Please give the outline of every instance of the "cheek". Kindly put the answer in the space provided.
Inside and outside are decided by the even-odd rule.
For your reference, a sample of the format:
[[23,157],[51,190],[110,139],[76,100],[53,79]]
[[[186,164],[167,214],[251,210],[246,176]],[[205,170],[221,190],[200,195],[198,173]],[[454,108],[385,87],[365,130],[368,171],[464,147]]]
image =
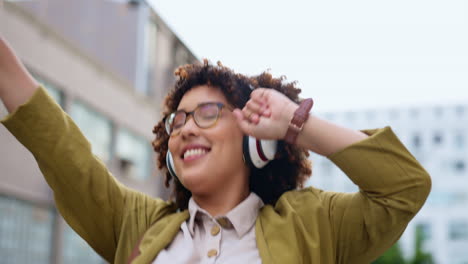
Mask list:
[[168,143],[168,150],[172,152],[171,150],[175,149],[174,148],[174,141],[169,138]]
[[172,154],[174,153],[177,146],[177,144],[178,144],[176,139],[170,138],[168,142],[168,152],[169,150]]
[[234,155],[239,156],[237,155],[242,155],[243,134],[237,126],[226,126],[225,129],[218,134],[219,135],[218,140],[223,143],[221,144],[226,147],[227,147],[228,151],[226,151],[227,156],[228,155]]

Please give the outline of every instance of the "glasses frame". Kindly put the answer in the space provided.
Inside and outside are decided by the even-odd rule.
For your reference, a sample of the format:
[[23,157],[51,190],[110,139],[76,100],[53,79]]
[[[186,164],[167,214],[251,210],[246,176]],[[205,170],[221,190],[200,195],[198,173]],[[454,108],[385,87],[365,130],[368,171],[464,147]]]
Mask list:
[[[176,136],[180,134],[181,129],[178,129],[178,132],[174,134],[170,132],[170,127],[169,120],[174,119],[175,116],[179,113],[183,113],[185,114],[185,118],[184,123],[181,128],[186,124],[189,119],[190,115],[193,118],[194,122],[199,128],[203,128],[203,129],[212,127],[216,125],[224,108],[229,109],[227,110],[232,111],[232,109],[224,104],[225,103],[217,102],[205,102],[197,105],[197,107],[192,111],[188,112],[184,110],[178,110],[169,114],[163,119],[165,126],[166,133],[170,136]],[[195,112],[201,108],[202,107],[207,105],[216,105],[218,108],[218,112],[216,116],[216,118],[214,122],[208,126],[202,126],[198,123],[196,118],[195,117]]]

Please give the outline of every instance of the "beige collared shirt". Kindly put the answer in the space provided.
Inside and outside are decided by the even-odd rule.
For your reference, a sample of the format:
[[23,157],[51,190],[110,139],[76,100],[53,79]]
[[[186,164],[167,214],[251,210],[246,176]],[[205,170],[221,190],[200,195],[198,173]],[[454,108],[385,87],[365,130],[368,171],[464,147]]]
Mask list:
[[224,216],[214,218],[206,211],[198,206],[192,197],[189,202],[189,208],[190,217],[187,221],[183,222],[177,235],[170,245],[159,253],[153,264],[170,263],[221,263],[226,264],[233,263],[241,263],[245,264],[256,263],[261,263],[261,260],[256,243],[255,230],[255,222],[260,208],[264,205],[261,199],[255,193],[251,193],[248,197]]

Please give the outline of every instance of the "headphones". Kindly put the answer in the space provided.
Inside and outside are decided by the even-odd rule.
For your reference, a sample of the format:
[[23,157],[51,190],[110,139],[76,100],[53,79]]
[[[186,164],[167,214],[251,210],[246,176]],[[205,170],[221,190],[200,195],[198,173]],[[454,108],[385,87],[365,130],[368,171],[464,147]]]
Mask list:
[[[244,136],[243,141],[243,157],[248,166],[252,168],[260,169],[267,165],[270,161],[274,159],[277,151],[278,140],[260,140],[250,136]],[[177,178],[173,158],[171,153],[168,149],[166,156],[166,162],[169,173],[174,177]]]

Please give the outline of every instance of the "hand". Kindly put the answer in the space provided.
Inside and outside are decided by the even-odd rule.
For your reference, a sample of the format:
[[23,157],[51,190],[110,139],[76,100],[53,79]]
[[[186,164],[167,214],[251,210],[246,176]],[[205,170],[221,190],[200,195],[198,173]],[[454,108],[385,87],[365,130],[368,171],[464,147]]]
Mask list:
[[13,50],[0,35],[0,97],[9,112],[13,112],[18,107],[29,99],[37,88],[39,84],[37,82],[29,73],[16,55]]
[[274,139],[276,140],[283,139],[287,131],[290,122],[298,105],[283,94],[273,89],[261,88],[257,88],[251,93],[251,97],[242,110],[236,108],[233,112],[237,119],[239,125],[244,132],[249,135],[259,139]]

